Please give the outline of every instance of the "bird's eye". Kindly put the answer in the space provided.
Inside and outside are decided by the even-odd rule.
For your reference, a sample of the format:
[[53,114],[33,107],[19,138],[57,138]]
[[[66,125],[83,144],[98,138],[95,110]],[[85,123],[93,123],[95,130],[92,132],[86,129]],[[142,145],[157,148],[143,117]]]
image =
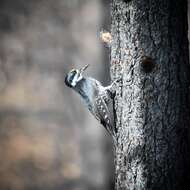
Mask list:
[[70,76],[69,79],[70,82],[73,80],[76,74],[76,71],[73,71]]

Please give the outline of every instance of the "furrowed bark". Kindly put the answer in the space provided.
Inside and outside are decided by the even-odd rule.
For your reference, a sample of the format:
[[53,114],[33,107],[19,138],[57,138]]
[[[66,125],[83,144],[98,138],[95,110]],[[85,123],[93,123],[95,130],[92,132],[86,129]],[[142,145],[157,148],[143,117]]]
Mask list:
[[187,1],[183,0],[176,1],[172,0],[131,0],[127,1],[117,0],[112,0],[111,8],[112,24],[111,71],[112,80],[120,79],[115,98],[116,121],[117,143],[115,153],[115,190],[176,190],[189,189],[184,185],[190,185],[187,183],[190,179],[189,160],[190,156],[189,141],[189,104],[188,100],[189,86],[188,40],[187,39]]

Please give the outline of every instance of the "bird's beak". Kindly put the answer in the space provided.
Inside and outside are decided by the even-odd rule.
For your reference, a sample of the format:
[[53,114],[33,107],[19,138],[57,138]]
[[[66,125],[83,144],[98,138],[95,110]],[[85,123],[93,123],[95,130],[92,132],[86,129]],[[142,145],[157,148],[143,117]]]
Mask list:
[[80,73],[83,73],[89,66],[89,64],[86,65],[82,68],[80,69]]

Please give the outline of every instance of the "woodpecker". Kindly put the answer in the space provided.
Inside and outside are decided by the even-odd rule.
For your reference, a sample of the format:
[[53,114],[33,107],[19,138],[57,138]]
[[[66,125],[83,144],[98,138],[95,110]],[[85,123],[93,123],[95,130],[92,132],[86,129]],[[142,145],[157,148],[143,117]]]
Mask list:
[[84,71],[88,68],[89,64],[88,64],[83,67],[84,68],[78,69],[73,69],[66,75],[65,80],[65,84],[69,87],[76,91],[76,92],[80,94],[86,105],[89,110],[95,117],[105,128],[114,139],[115,141],[115,125],[113,111],[113,99],[115,91],[113,89],[113,85],[114,85],[116,81],[115,81],[110,85],[106,87],[102,86],[100,82],[93,78],[89,77],[84,77],[83,75]]

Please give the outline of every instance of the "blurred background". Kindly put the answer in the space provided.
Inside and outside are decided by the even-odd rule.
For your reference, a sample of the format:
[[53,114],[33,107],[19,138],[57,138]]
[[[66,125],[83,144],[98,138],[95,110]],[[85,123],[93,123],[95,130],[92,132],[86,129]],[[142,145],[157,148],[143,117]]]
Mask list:
[[0,3],[0,190],[100,190],[112,189],[113,179],[113,152],[112,143],[105,131],[84,106],[79,96],[64,84],[64,79],[67,72],[74,67],[79,68],[88,63],[91,65],[86,73],[101,81],[105,85],[109,83],[109,72],[108,68],[109,58],[109,50],[103,46],[99,39],[99,34],[102,29],[108,29],[110,16],[109,15],[109,0],[30,0],[1,0]]
[[84,106],[79,96],[64,84],[64,79],[67,72],[74,67],[79,68],[88,63],[91,65],[86,73],[94,77],[99,80],[105,85],[109,84],[109,50],[100,42],[99,34],[102,29],[109,30],[110,21],[109,8],[110,0],[8,0],[1,0],[0,3],[0,190],[109,190],[113,189],[113,176],[114,172],[113,161],[113,149],[111,139],[100,125],[87,110]]

